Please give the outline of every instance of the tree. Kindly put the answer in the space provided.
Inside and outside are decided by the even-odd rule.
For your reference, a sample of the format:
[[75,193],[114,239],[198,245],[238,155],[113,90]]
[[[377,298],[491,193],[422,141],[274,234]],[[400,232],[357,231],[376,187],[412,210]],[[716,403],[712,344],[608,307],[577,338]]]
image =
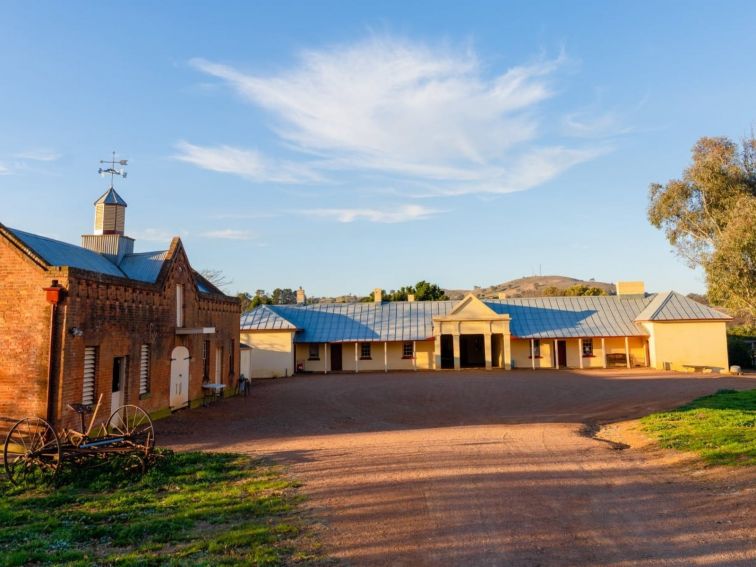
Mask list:
[[544,296],[598,296],[607,295],[606,291],[601,288],[584,284],[574,284],[571,286],[563,289],[555,286],[548,286],[544,288],[541,293]]
[[726,138],[701,138],[692,149],[692,164],[685,169],[681,178],[672,180],[664,185],[656,183],[650,185],[648,218],[652,225],[664,231],[668,240],[691,267],[701,266],[705,271],[709,298],[715,304],[756,315],[756,195],[756,139],[753,134],[739,145]]
[[248,292],[239,292],[236,297],[239,299],[241,307],[241,312],[244,313],[248,311],[254,307],[252,304],[254,299]]
[[277,305],[292,304],[296,304],[296,292],[289,288],[277,288],[272,291],[271,297],[272,303]]
[[442,288],[436,284],[427,282],[423,280],[416,283],[414,287],[415,300],[420,301],[447,300],[449,299]]
[[209,269],[203,269],[198,273],[217,288],[223,291],[225,287],[226,289],[232,282],[221,270]]

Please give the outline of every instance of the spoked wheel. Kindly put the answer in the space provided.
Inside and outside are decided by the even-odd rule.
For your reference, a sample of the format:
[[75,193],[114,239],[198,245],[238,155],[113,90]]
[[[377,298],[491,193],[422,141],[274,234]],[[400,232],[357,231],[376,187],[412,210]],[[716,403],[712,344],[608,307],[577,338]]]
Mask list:
[[123,447],[132,447],[147,455],[151,453],[155,443],[155,434],[153,424],[149,416],[142,408],[132,405],[127,405],[119,407],[111,416],[106,424],[106,429],[109,435],[123,436]]
[[37,486],[50,483],[57,474],[62,462],[62,456],[61,445],[58,437],[51,425],[43,419],[37,417],[22,419],[13,426],[6,437],[3,452],[5,471],[10,482],[16,485],[28,483]]

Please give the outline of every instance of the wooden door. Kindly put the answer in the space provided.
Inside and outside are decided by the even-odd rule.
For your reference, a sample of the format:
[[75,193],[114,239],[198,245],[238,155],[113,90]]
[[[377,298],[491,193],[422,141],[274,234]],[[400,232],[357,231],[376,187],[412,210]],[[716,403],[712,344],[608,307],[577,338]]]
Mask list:
[[180,346],[173,349],[171,357],[171,386],[169,404],[172,409],[177,409],[188,405],[189,401],[189,362],[190,358],[188,348]]
[[113,365],[111,399],[111,413],[115,411],[124,404],[124,398],[126,371],[126,361],[125,357],[115,357],[113,360]]
[[330,353],[331,371],[342,371],[342,344],[330,344]]
[[557,348],[558,366],[561,368],[566,367],[567,358],[566,347],[566,341],[561,340],[557,342]]

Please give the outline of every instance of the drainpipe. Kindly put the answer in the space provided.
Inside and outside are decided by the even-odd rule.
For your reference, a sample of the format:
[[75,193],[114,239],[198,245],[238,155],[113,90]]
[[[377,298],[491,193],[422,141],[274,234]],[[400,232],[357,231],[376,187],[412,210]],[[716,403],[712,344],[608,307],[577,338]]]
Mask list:
[[59,285],[57,280],[53,280],[51,286],[43,289],[46,294],[46,299],[51,305],[49,343],[49,348],[47,386],[47,403],[46,418],[49,423],[55,423],[55,406],[56,388],[54,382],[55,378],[54,373],[55,350],[56,346],[55,335],[55,330],[57,323],[57,311],[58,305],[62,299],[63,288]]

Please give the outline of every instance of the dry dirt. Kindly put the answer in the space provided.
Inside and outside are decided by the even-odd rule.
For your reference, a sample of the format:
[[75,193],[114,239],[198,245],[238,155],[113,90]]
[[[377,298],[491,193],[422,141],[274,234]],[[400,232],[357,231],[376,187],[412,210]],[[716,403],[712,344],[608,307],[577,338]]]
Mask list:
[[[634,372],[473,371],[469,372],[406,373],[312,376],[254,382],[250,398],[226,400],[208,408],[182,412],[158,423],[158,443],[178,449],[237,451],[283,463],[301,483],[327,551],[348,565],[466,565],[580,565],[584,566],[657,565],[756,565],[756,470],[705,468],[696,459],[657,448],[625,421],[725,388],[756,389],[756,379]],[[598,424],[615,423],[600,430]]]

